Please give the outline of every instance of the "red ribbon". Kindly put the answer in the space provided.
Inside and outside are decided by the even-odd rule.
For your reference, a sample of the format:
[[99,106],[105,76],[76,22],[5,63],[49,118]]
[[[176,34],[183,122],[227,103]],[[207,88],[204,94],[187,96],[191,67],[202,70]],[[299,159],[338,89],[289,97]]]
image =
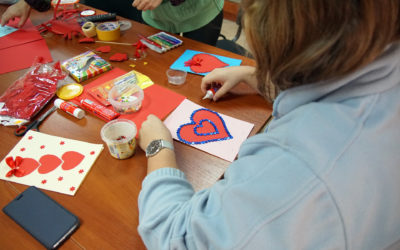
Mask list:
[[16,173],[20,173],[23,174],[23,171],[19,168],[23,160],[23,158],[19,156],[16,156],[15,161],[11,155],[9,158],[8,156],[5,160],[7,164],[11,169],[8,173],[7,171],[6,177],[10,177],[16,174]]
[[201,66],[203,60],[199,58],[194,58],[189,60],[185,62],[184,61],[184,65],[185,67],[196,66]]

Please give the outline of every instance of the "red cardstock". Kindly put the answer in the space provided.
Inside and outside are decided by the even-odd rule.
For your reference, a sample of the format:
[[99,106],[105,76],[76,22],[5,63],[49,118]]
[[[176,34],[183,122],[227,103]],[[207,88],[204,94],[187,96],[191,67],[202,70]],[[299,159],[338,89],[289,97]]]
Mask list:
[[35,41],[26,43],[0,50],[0,74],[19,70],[31,67],[34,62],[36,57],[43,57],[43,63],[48,63],[53,61],[50,52],[44,39],[42,39]]
[[[0,38],[0,49],[3,49],[16,46],[43,39],[43,38],[29,19],[28,19],[24,26],[20,29],[12,33],[7,35]],[[17,17],[15,20],[9,22],[8,25],[17,28],[16,25],[18,24],[19,20]]]
[[[176,108],[186,97],[175,92],[163,87],[156,84],[154,84],[142,90],[144,91],[144,97],[141,108],[140,110],[134,113],[125,115],[121,115],[120,118],[132,120],[136,125],[139,132],[141,125],[147,118],[148,114],[153,114],[162,119],[166,118],[166,116]],[[79,105],[79,99],[89,99],[96,103],[101,104],[96,100],[89,94],[87,90],[111,80],[117,77],[127,73],[127,72],[122,70],[118,68],[114,68],[97,79],[90,83],[84,86],[84,90],[80,97],[71,100],[75,103]]]

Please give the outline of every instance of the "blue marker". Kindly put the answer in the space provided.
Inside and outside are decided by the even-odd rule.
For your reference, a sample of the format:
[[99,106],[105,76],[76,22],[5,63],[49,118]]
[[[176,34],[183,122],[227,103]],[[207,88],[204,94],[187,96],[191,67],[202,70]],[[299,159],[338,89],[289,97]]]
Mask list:
[[158,35],[168,41],[173,43],[174,44],[178,44],[182,43],[182,41],[175,38],[166,34],[167,33],[160,32]]

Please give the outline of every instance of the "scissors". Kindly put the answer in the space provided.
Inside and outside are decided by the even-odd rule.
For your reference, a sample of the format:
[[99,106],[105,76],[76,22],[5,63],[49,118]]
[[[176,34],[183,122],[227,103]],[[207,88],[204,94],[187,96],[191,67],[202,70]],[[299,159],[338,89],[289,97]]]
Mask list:
[[42,115],[36,120],[33,121],[33,122],[26,126],[21,126],[17,128],[14,132],[15,135],[18,136],[22,136],[26,134],[29,130],[39,131],[38,127],[44,119],[54,111],[56,110],[56,106],[54,106]]

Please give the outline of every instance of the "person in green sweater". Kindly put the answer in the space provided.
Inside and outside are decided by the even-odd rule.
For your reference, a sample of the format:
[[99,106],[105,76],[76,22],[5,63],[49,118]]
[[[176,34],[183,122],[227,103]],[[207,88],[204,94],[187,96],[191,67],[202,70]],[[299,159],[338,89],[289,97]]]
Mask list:
[[0,24],[3,26],[8,23],[8,21],[18,17],[20,18],[18,25],[19,28],[23,26],[27,20],[30,14],[32,8],[36,10],[41,12],[49,10],[51,6],[51,0],[19,0],[19,1],[7,8],[7,9],[2,15]]
[[151,26],[164,31],[177,34],[182,33],[184,37],[186,37],[205,43],[215,46],[220,33],[223,19],[223,10],[224,0],[134,0],[132,6],[142,11],[142,17],[145,23]]

